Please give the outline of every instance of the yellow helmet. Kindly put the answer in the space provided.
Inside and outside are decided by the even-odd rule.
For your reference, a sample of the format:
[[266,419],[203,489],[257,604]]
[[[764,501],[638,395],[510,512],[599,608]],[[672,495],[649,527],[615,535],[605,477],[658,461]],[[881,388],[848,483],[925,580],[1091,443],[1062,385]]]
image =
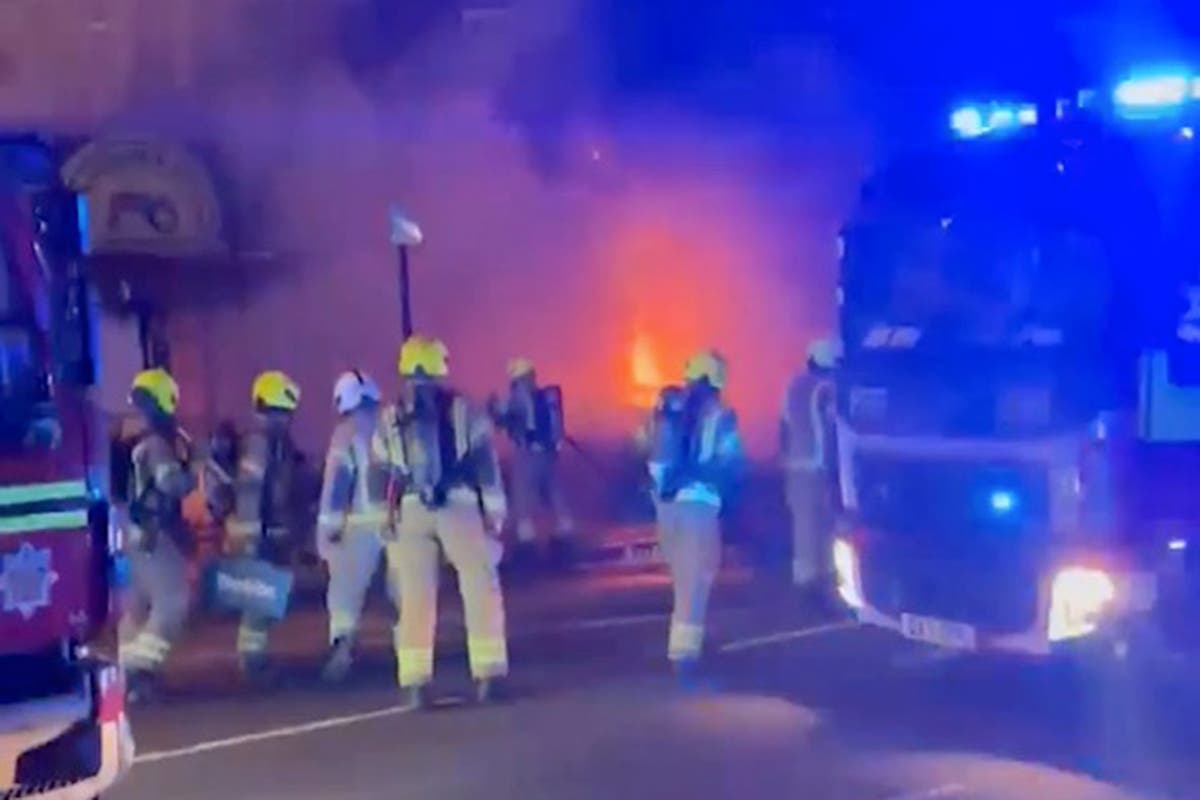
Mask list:
[[684,371],[684,377],[687,382],[693,382],[706,378],[713,388],[721,389],[725,386],[727,374],[727,367],[725,359],[721,354],[714,350],[703,350],[690,357],[685,364]]
[[142,370],[135,377],[132,382],[130,400],[133,401],[134,393],[140,392],[149,397],[162,412],[169,415],[173,415],[177,412],[179,399],[179,388],[173,377],[165,370],[161,368]]
[[398,369],[401,376],[409,377],[421,374],[427,377],[444,377],[449,374],[448,351],[443,342],[435,338],[417,335],[408,338],[401,347],[398,362]]
[[271,370],[259,374],[252,386],[252,402],[259,408],[274,409],[292,412],[298,409],[301,395],[301,391],[299,387],[291,378],[281,371]]
[[532,360],[526,357],[515,357],[509,361],[507,368],[508,376],[512,381],[526,376],[531,375],[535,372],[535,366]]

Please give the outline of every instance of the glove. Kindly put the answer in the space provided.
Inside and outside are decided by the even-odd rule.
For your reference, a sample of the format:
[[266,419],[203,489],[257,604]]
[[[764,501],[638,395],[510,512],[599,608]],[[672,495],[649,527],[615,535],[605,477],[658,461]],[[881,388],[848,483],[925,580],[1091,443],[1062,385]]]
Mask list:
[[487,545],[489,555],[493,569],[498,568],[502,561],[504,554],[504,547],[502,539],[498,535],[488,536]]
[[133,526],[128,529],[130,540],[129,544],[132,551],[148,553],[152,553],[157,549],[158,541],[158,533],[150,528],[139,526]]
[[499,537],[504,528],[507,514],[507,504],[505,496],[501,491],[490,490],[482,492],[482,503],[485,520],[485,525],[493,536]]
[[330,555],[344,540],[344,530],[340,527],[330,526],[319,529],[317,533],[317,547],[318,555],[324,560],[328,561]]

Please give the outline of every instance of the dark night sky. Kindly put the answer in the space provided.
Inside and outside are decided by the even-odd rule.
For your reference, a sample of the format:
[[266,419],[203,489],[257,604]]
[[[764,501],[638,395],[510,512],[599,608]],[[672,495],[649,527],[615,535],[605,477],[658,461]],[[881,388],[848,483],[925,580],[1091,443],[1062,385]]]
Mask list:
[[736,116],[769,124],[785,112],[770,90],[758,85],[756,68],[766,52],[799,44],[819,43],[835,51],[868,124],[888,136],[922,135],[942,130],[946,110],[958,100],[1008,93],[1037,96],[1110,83],[1133,64],[1186,61],[1199,54],[1200,3],[1126,0],[1017,0],[989,4],[943,0],[890,4],[877,0],[825,0],[821,2],[749,3],[736,0],[590,0],[574,32],[525,55],[511,77],[506,113],[534,128],[553,127],[557,120],[598,107],[613,114],[648,100],[713,115]]

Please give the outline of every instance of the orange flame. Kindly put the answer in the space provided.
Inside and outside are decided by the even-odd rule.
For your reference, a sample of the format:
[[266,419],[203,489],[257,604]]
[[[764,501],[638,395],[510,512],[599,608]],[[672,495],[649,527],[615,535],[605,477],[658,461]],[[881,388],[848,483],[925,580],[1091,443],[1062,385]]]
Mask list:
[[655,349],[649,336],[642,331],[635,335],[631,348],[630,361],[632,390],[630,400],[637,408],[651,408],[660,390],[665,384]]

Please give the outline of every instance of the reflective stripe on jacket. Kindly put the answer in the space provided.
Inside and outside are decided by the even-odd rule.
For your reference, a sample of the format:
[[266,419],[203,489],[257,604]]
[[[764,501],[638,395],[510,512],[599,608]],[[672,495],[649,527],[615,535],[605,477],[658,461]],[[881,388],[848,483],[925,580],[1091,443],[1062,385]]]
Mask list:
[[827,376],[814,374],[810,371],[797,376],[788,387],[785,398],[781,426],[781,453],[785,466],[789,469],[819,470],[829,468],[833,457],[829,444],[834,398],[834,384]]
[[[695,467],[710,468],[717,473],[733,470],[743,457],[743,448],[737,422],[736,413],[718,400],[714,400],[703,413],[697,425],[698,434],[695,449]],[[709,481],[694,481],[678,489],[673,500],[681,502],[701,502],[720,507],[722,503],[720,487]],[[661,488],[666,472],[670,465],[650,459],[647,463],[649,473],[656,486]],[[655,415],[650,417],[637,436],[638,441],[647,443],[655,440],[654,427],[657,423]]]
[[[451,424],[456,456],[460,461],[471,464],[486,512],[503,515],[506,511],[506,500],[494,440],[494,429],[489,417],[473,408],[464,397],[456,393],[451,404]],[[377,430],[372,438],[372,455],[380,462],[389,466],[405,484],[405,502],[413,489],[411,483],[431,461],[420,438],[407,426],[401,431],[400,419],[408,416],[412,408],[390,403],[382,409]],[[473,496],[476,486],[449,486],[448,499]]]
[[332,434],[325,461],[320,501],[318,524],[321,529],[340,529],[354,527],[379,527],[387,521],[387,485],[386,466],[372,459],[372,440],[377,430],[380,414],[377,408],[361,408],[339,420]]
[[[273,459],[289,459],[293,456],[290,440],[273,439],[266,431],[258,430],[244,435],[241,442],[235,480],[235,511],[227,523],[227,530],[234,535],[245,537],[256,537],[266,532],[282,532],[288,528],[291,510],[288,506],[291,500],[289,474],[281,471],[291,469],[293,465],[289,463],[272,464]],[[272,450],[282,443],[284,453],[273,454]],[[277,485],[267,487],[268,472]],[[272,502],[273,508],[264,508],[264,501]]]

